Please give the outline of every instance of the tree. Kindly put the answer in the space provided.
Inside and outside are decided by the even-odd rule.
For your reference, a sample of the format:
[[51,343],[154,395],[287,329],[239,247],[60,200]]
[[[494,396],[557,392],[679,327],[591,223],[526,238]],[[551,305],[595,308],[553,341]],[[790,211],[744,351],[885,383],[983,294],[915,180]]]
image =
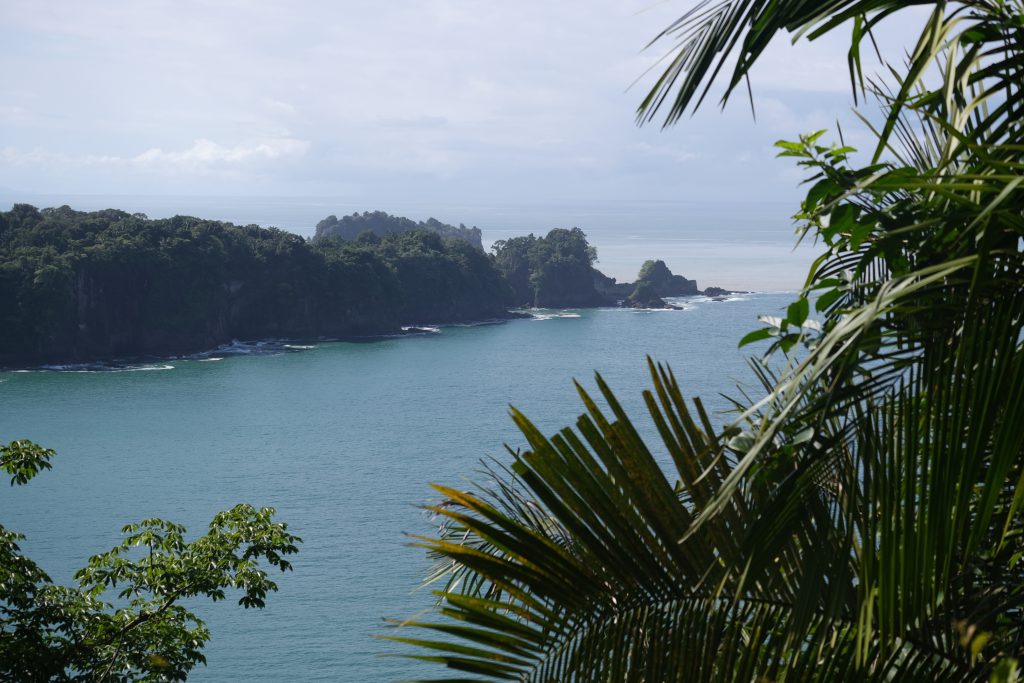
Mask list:
[[577,227],[570,229],[553,228],[545,237],[526,236],[497,241],[492,247],[496,267],[512,288],[510,304],[549,307],[593,306],[608,303],[595,289],[593,264],[597,259],[596,248],[588,244],[585,233]]
[[[77,587],[56,586],[41,568],[22,554],[17,542],[25,537],[0,526],[0,679],[19,682],[68,681],[183,681],[196,664],[206,662],[201,650],[210,636],[201,619],[179,604],[182,600],[203,596],[217,602],[225,598],[229,589],[241,590],[240,605],[262,609],[267,594],[278,587],[261,567],[261,562],[284,571],[292,568],[286,556],[296,553],[301,539],[287,532],[287,524],[273,521],[274,510],[242,504],[215,516],[206,535],[190,542],[185,540],[185,527],[155,518],[124,526],[125,541],[109,551],[90,558],[86,567],[76,573]],[[0,470],[11,476],[11,485],[22,485],[50,466],[54,452],[24,440],[0,446]],[[117,590],[118,606],[104,601],[109,590]]]
[[[702,102],[713,82],[730,67],[725,98],[740,84],[770,41],[785,30],[814,39],[845,25],[853,28],[849,62],[855,93],[874,96],[884,114],[872,160],[859,166],[850,148],[823,144],[821,131],[778,146],[808,170],[810,187],[798,214],[804,234],[824,246],[799,300],[740,343],[768,340],[782,370],[751,362],[766,392],[760,400],[737,399],[738,420],[715,430],[697,398],[689,406],[671,370],[651,363],[652,389],[643,396],[674,470],[671,481],[599,375],[596,383],[610,410],[603,412],[581,387],[586,412],[574,426],[546,438],[517,410],[512,415],[530,446],[507,467],[495,465],[476,493],[437,486],[445,501],[432,508],[443,522],[438,535],[419,540],[440,562],[439,619],[406,624],[442,634],[440,639],[394,636],[432,651],[419,656],[486,679],[605,681],[828,681],[1017,680],[1024,649],[1024,324],[1023,191],[1024,4],[1018,1],[898,2],[891,0],[726,0],[701,3],[661,34],[678,45],[668,67],[638,110],[643,122],[667,106],[666,126]],[[892,87],[862,76],[860,50],[874,27],[911,3],[933,7],[916,47]],[[810,321],[812,304],[823,320]]]

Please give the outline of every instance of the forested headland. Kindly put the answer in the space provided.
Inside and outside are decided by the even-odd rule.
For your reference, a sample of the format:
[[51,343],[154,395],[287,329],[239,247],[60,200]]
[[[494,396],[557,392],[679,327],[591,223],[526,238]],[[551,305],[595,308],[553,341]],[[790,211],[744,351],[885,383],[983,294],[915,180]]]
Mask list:
[[[331,223],[346,230],[327,230],[322,223],[312,241],[283,230],[179,216],[159,220],[112,209],[85,213],[66,207],[40,209],[19,203],[0,215],[0,327],[0,366],[185,354],[211,349],[234,340],[352,338],[400,333],[403,326],[511,318],[513,307],[664,306],[659,297],[700,293],[694,282],[670,273],[662,261],[646,263],[636,284],[618,283],[593,268],[596,252],[580,228],[552,230],[543,238],[532,235],[498,241],[488,255],[479,247],[479,231],[459,237],[446,236],[439,221],[420,223],[379,212],[358,214]],[[356,225],[365,228],[350,236]]]
[[214,347],[234,339],[346,337],[400,332],[400,325],[506,318],[507,286],[484,253],[464,241],[448,240],[433,232],[419,230],[378,238],[371,236],[352,241],[307,239],[278,229],[246,226],[182,216],[156,220],[116,210],[83,213],[66,207],[39,210],[26,204],[0,214],[0,324],[6,332],[0,339],[0,364],[188,353]]

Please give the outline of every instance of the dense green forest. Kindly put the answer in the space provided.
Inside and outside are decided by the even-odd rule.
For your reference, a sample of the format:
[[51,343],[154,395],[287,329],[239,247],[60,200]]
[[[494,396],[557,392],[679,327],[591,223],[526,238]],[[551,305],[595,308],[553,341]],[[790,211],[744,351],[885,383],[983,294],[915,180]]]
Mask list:
[[[7,333],[0,340],[0,366],[184,354],[211,349],[234,340],[345,338],[400,333],[402,326],[510,318],[509,307],[665,306],[659,297],[699,294],[696,283],[671,273],[662,261],[645,262],[636,284],[616,282],[595,269],[596,251],[579,228],[551,230],[545,237],[531,235],[498,241],[487,255],[469,240],[445,237],[437,230],[415,228],[378,235],[374,229],[361,230],[354,239],[342,239],[320,229],[312,241],[287,231],[180,216],[157,220],[112,209],[86,213],[64,207],[40,209],[21,203],[0,214],[0,324]],[[415,224],[378,212],[346,217],[341,223],[373,225],[380,216]]]
[[429,218],[425,221],[414,221],[405,217],[396,216],[380,211],[350,214],[339,219],[333,214],[319,222],[316,226],[315,238],[319,239],[330,238],[353,240],[368,232],[380,237],[419,230],[424,230],[436,233],[443,237],[464,240],[483,252],[481,231],[476,226],[469,228],[462,224],[455,226],[441,222],[434,218]]
[[178,216],[159,221],[113,209],[87,213],[64,207],[41,210],[22,204],[0,214],[0,324],[7,333],[0,340],[0,364],[185,353],[211,348],[235,339],[340,337],[394,333],[404,325],[507,317],[508,288],[487,255],[464,241],[448,240],[433,232],[419,230],[378,238],[370,234],[354,241],[309,240],[285,231]]
[[597,257],[596,249],[587,243],[585,234],[579,228],[551,230],[546,237],[537,237],[532,234],[498,241],[493,245],[496,265],[511,286],[515,304],[541,307],[606,305],[610,302],[594,288],[593,264]]

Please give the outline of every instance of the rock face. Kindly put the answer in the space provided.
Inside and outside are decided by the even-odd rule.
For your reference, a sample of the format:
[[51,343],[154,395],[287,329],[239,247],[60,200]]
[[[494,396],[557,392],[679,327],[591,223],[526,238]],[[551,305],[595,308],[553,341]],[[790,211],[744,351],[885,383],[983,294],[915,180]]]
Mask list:
[[608,277],[597,271],[593,274],[596,290],[606,298],[621,306],[637,308],[679,308],[664,301],[664,297],[672,297],[696,295],[701,293],[696,282],[672,273],[662,260],[648,260],[643,264],[635,283],[619,283],[613,278]]
[[354,213],[340,219],[333,215],[328,216],[316,225],[315,239],[327,239],[332,238],[351,241],[369,233],[381,238],[391,234],[396,234],[420,230],[435,232],[443,237],[462,240],[483,251],[481,231],[476,227],[468,228],[462,224],[455,226],[444,223],[433,218],[418,222],[404,217],[394,216],[382,211]]
[[747,293],[728,290],[718,287],[708,287],[703,292],[705,296],[712,297],[718,297],[736,294]]
[[645,281],[639,281],[630,295],[623,303],[625,307],[648,309],[674,309],[679,308],[666,302],[658,296],[653,285]]
[[595,290],[607,300],[614,304],[627,298],[632,294],[635,288],[635,283],[618,283],[616,279],[605,275],[595,268],[592,272]]
[[696,281],[688,279],[680,275],[674,275],[662,260],[648,260],[643,264],[638,275],[636,285],[646,284],[650,286],[654,294],[659,297],[668,297],[687,296],[700,294]]

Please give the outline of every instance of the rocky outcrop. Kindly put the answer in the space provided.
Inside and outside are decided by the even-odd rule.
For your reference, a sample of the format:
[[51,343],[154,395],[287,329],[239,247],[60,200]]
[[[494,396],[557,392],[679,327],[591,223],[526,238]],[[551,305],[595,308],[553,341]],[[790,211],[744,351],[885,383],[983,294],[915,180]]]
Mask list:
[[709,297],[716,298],[739,294],[746,294],[751,293],[746,291],[739,291],[729,290],[718,287],[708,287],[703,292],[704,295]]
[[619,283],[614,279],[594,270],[593,277],[595,287],[601,295],[615,304],[626,307],[641,308],[679,308],[664,301],[664,297],[675,297],[701,294],[696,282],[672,273],[662,260],[649,260],[644,263],[634,283]]
[[657,297],[673,297],[697,295],[701,293],[697,286],[696,281],[688,279],[680,275],[673,274],[662,260],[648,260],[643,264],[638,275],[636,285],[645,284],[649,285]]
[[607,300],[611,302],[616,303],[630,297],[635,288],[635,283],[618,283],[616,279],[605,275],[596,269],[592,269],[592,274],[595,290]]
[[649,282],[643,281],[638,282],[633,291],[628,298],[623,301],[623,305],[630,308],[651,309],[678,309],[678,307],[668,303],[658,296],[654,287]]

